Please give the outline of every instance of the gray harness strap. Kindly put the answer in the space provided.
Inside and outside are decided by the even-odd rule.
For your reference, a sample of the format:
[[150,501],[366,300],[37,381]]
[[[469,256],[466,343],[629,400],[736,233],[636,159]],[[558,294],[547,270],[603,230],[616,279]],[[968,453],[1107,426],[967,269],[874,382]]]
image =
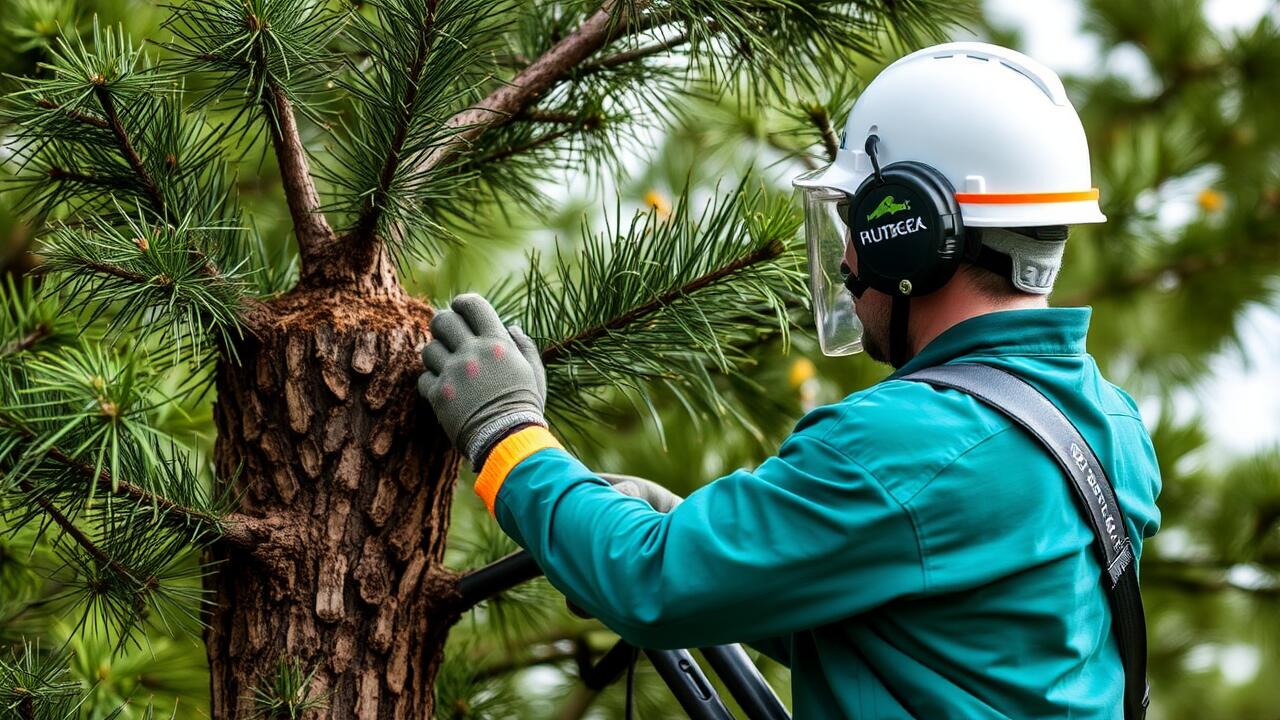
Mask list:
[[978,364],[947,364],[919,371],[900,378],[963,392],[1001,412],[1027,431],[1045,447],[1066,473],[1082,514],[1095,534],[1095,548],[1103,571],[1101,581],[1112,610],[1112,627],[1115,634],[1125,676],[1124,713],[1126,720],[1143,720],[1149,701],[1149,687],[1146,681],[1147,644],[1144,612],[1140,595],[1133,548],[1113,486],[1095,454],[1070,420],[1039,391],[1019,377],[999,368]]

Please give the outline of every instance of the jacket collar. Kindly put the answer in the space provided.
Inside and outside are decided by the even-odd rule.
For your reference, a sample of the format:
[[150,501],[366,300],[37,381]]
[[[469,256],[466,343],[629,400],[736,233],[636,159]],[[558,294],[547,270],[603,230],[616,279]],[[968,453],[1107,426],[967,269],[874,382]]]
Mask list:
[[1091,315],[1091,307],[1074,308],[1050,308],[998,311],[970,318],[951,327],[935,338],[912,359],[887,379],[894,379],[913,372],[960,359],[1016,355],[1080,355],[1085,353],[1085,341]]

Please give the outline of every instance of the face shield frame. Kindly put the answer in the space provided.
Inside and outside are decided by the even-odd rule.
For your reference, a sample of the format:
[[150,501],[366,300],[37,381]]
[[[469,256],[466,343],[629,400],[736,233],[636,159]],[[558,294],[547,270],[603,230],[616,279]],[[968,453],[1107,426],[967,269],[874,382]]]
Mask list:
[[808,183],[824,172],[825,168],[797,177],[794,185],[802,193],[805,218],[804,222],[809,275],[809,289],[817,336],[822,353],[827,356],[843,356],[862,352],[863,326],[856,313],[854,297],[844,282],[848,274],[845,256],[851,234],[846,222],[847,208],[852,199],[850,194],[836,188]]

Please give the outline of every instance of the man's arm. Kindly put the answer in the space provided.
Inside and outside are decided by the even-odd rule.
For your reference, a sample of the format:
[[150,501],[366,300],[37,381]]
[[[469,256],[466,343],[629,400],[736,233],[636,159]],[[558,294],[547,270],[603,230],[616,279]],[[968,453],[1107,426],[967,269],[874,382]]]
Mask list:
[[460,295],[433,317],[419,387],[451,440],[481,469],[475,488],[506,531],[529,550],[551,581],[571,599],[636,645],[655,648],[699,646],[783,635],[829,623],[923,589],[923,569],[912,519],[867,470],[822,438],[834,431],[831,407],[809,413],[778,453],[753,472],[739,471],[710,484],[664,515],[640,499],[623,495],[563,450],[547,430],[543,413],[547,386],[537,347],[517,327],[505,327],[493,308],[477,294]]
[[640,500],[621,495],[557,445],[544,428],[528,428],[501,441],[483,469],[476,490],[491,504],[502,528],[531,552],[551,582],[572,600],[635,645],[657,648],[690,647],[777,636],[830,623],[922,589],[923,571],[911,518],[866,470],[815,435],[794,434],[754,472],[739,471],[708,484],[665,515]]

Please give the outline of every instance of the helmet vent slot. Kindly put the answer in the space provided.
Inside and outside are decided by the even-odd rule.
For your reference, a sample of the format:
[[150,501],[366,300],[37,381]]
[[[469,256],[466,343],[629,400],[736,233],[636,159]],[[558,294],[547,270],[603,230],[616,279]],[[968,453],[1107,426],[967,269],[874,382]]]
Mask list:
[[1034,76],[1021,67],[1002,60],[1001,65],[1022,75],[1032,82],[1052,101],[1059,105],[1053,94],[1042,79]]

